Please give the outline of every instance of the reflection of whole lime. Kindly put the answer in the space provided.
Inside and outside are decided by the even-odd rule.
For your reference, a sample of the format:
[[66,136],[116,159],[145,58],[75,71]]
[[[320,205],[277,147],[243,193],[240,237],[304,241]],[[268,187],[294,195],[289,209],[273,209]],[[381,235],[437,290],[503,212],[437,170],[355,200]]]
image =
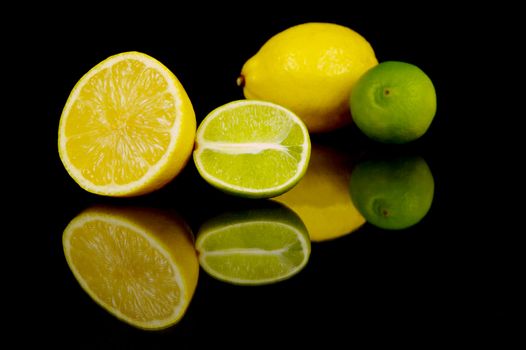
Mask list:
[[432,174],[425,160],[420,157],[402,157],[390,160],[371,160],[358,164],[351,176],[350,191],[352,199],[358,209],[371,224],[386,229],[403,229],[418,223],[429,211],[434,196],[434,182]]
[[353,119],[360,130],[369,137],[380,142],[401,144],[414,140],[422,136],[428,129],[436,113],[436,94],[433,84],[428,76],[419,68],[409,63],[390,61],[380,64],[370,69],[359,79],[351,93],[350,104]]

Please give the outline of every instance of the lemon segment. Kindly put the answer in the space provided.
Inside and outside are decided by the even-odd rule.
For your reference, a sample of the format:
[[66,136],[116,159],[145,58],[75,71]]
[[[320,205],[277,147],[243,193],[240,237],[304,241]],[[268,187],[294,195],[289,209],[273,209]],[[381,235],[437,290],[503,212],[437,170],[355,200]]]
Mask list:
[[144,194],[160,188],[175,177],[182,169],[188,160],[193,147],[196,125],[195,116],[191,102],[182,85],[171,71],[154,58],[140,52],[127,52],[110,57],[97,65],[82,77],[73,89],[62,112],[59,127],[58,143],[59,155],[68,173],[81,187],[90,192],[110,196],[130,196]]

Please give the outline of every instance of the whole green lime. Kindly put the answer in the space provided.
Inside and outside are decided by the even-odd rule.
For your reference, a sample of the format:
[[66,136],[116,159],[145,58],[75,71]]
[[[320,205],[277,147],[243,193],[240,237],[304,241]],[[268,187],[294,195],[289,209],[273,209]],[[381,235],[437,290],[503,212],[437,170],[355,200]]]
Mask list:
[[351,113],[355,123],[362,132],[370,138],[380,142],[400,144],[412,141],[422,136],[428,129],[436,113],[437,104],[435,88],[430,78],[419,68],[412,64],[395,61],[386,61],[370,69],[359,79],[351,93],[350,100]]
[[369,160],[358,164],[352,174],[350,182],[350,192],[353,203],[369,223],[384,229],[402,229],[410,227],[419,222],[427,213],[431,206],[434,194],[434,180],[430,168],[422,157],[409,157],[405,156],[387,160]]

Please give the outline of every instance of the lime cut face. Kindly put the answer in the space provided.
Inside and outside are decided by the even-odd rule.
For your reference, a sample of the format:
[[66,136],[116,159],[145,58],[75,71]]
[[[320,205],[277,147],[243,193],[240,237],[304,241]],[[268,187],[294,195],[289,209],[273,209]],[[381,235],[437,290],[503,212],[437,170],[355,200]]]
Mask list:
[[278,105],[268,102],[243,100],[229,103],[214,110],[206,117],[198,128],[194,156],[194,161],[200,174],[207,182],[225,192],[246,197],[263,198],[276,196],[287,191],[299,181],[306,171],[310,155],[310,141],[307,129],[301,120],[290,111]]

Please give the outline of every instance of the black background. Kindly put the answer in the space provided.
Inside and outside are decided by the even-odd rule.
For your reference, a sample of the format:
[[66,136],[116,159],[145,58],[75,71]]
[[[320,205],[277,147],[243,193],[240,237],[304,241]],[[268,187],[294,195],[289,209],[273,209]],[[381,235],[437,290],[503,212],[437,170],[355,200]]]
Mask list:
[[[377,8],[340,10],[322,11],[317,7],[288,11],[260,4],[231,9],[204,7],[197,11],[178,9],[174,10],[149,7],[131,13],[108,13],[95,6],[57,19],[40,18],[14,48],[13,60],[23,64],[25,74],[19,78],[16,97],[21,98],[22,111],[17,130],[30,130],[18,148],[24,155],[19,174],[15,174],[17,196],[11,202],[20,250],[15,248],[21,270],[16,276],[23,281],[21,291],[28,308],[14,328],[22,334],[20,341],[31,340],[32,334],[45,344],[72,346],[95,345],[101,348],[141,348],[162,345],[178,348],[191,348],[203,343],[244,347],[246,338],[257,344],[287,341],[300,345],[316,341],[340,343],[350,346],[362,341],[425,345],[449,342],[459,336],[466,340],[474,323],[480,323],[493,311],[491,307],[480,308],[475,283],[484,268],[471,254],[480,238],[471,225],[468,213],[474,169],[474,141],[466,142],[462,131],[475,117],[466,107],[466,66],[471,59],[471,37],[476,28],[462,19],[467,15],[454,8],[438,8],[432,5],[383,7],[380,15]],[[415,64],[424,70],[434,82],[438,98],[438,112],[428,133],[414,143],[398,146],[380,145],[365,138],[352,126],[334,133],[314,137],[312,141],[332,145],[344,151],[361,155],[393,153],[421,155],[428,162],[434,176],[436,189],[433,205],[428,215],[416,226],[400,232],[383,231],[367,224],[356,232],[333,241],[313,244],[311,258],[306,268],[294,278],[274,285],[259,287],[238,287],[216,281],[201,271],[195,296],[185,316],[177,326],[162,332],[139,331],[117,320],[95,304],[82,290],[69,270],[62,252],[61,235],[68,222],[83,209],[94,204],[106,204],[176,208],[194,229],[219,209],[238,205],[240,201],[213,190],[198,177],[191,161],[181,175],[163,189],[147,196],[125,199],[113,199],[92,195],[80,189],[66,173],[58,156],[56,141],[61,111],[74,84],[92,67],[112,54],[133,50],[144,52],[158,59],[175,73],[191,98],[199,123],[214,107],[244,97],[234,82],[243,64],[271,36],[293,25],[311,21],[332,22],[347,26],[362,34],[372,45],[379,61],[398,60]]]

